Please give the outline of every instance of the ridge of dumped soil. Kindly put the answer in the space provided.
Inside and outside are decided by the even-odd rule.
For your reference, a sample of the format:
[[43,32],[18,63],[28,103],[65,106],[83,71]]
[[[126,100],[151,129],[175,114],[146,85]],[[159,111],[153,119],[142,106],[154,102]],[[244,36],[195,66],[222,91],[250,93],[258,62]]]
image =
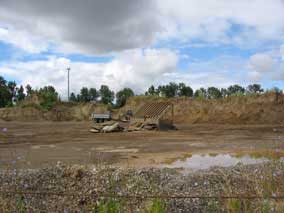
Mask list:
[[[283,209],[283,202],[278,202],[269,198],[274,196],[283,195],[284,189],[283,181],[284,175],[284,165],[283,161],[279,161],[258,165],[245,166],[241,164],[230,168],[220,168],[216,167],[211,170],[184,175],[173,169],[136,169],[122,170],[118,168],[114,168],[101,166],[66,166],[59,163],[55,166],[36,170],[12,170],[8,172],[1,171],[0,176],[0,191],[7,191],[12,189],[16,191],[43,192],[57,193],[60,195],[23,195],[19,196],[14,194],[9,195],[0,193],[0,206],[4,207],[8,210],[15,210],[15,199],[20,198],[24,201],[25,207],[28,211],[34,209],[50,212],[56,212],[65,210],[74,212],[83,211],[97,206],[98,201],[104,202],[104,199],[99,195],[104,194],[120,196],[189,196],[244,196],[266,196],[270,206],[277,210]],[[231,205],[232,200],[217,199],[192,199],[184,198],[182,199],[164,199],[165,204],[168,212],[224,212],[233,211],[234,205]],[[121,202],[124,206],[134,208],[134,212],[147,209],[151,200],[136,198],[117,198],[116,201]],[[250,209],[238,209],[242,212],[248,210],[257,209],[261,210],[265,202],[263,199],[255,199],[251,200],[242,200],[246,204],[241,207]]]
[[284,124],[284,95],[276,93],[267,93],[265,94],[251,96],[229,97],[221,99],[208,99],[175,98],[169,99],[154,97],[148,97],[140,96],[131,98],[127,103],[120,111],[120,113],[126,112],[128,109],[132,109],[135,113],[144,103],[157,102],[171,102],[174,106],[174,123],[200,124],[204,123],[211,124]]
[[[129,99],[124,107],[118,110],[114,110],[113,114],[115,118],[131,109],[134,113],[138,111],[140,107],[147,103],[156,102],[171,102],[174,106],[174,123],[181,123],[194,124],[198,123],[219,124],[284,124],[284,95],[277,93],[264,93],[266,94],[237,97],[229,97],[221,99],[213,99],[209,100],[205,99],[179,98],[172,98],[170,99],[158,97],[140,96],[136,96]],[[85,103],[87,104],[78,104],[62,103],[56,105],[51,111],[44,111],[35,105],[6,108],[0,109],[0,120],[11,121],[41,121],[45,120],[50,121],[78,121],[89,120],[92,112],[98,112],[98,113],[107,111],[107,106],[99,104]]]
[[107,106],[101,104],[87,103],[82,103],[78,104],[74,103],[58,103],[50,110],[45,110],[40,107],[37,104],[33,104],[15,107],[5,108],[0,109],[0,120],[9,121],[83,121],[90,120],[91,113],[95,112],[99,113],[107,111]]

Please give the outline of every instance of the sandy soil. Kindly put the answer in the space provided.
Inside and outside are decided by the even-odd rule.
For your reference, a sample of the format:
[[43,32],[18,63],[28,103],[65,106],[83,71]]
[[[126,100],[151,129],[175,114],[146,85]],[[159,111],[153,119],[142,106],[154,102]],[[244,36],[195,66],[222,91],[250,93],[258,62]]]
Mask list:
[[1,167],[9,165],[24,168],[36,168],[41,167],[47,164],[54,164],[59,161],[72,164],[91,164],[104,163],[126,167],[144,167],[157,166],[162,163],[174,161],[176,159],[181,159],[194,154],[213,154],[226,153],[242,155],[257,153],[283,153],[284,149],[284,126],[262,125],[178,125],[179,131],[157,132],[137,132],[125,133],[93,134],[88,131],[92,124],[88,122],[0,122],[0,157]]

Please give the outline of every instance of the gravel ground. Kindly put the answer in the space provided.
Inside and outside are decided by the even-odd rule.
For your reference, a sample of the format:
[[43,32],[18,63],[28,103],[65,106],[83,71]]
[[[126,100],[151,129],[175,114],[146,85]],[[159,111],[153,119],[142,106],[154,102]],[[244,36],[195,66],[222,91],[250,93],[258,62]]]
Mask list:
[[[107,203],[111,199],[120,204],[120,208],[126,210],[126,212],[144,212],[152,206],[157,200],[150,196],[162,196],[158,200],[165,208],[167,212],[226,212],[228,211],[235,212],[254,210],[257,212],[263,212],[267,207],[270,211],[280,212],[284,210],[283,200],[272,199],[273,197],[284,194],[284,161],[277,161],[264,164],[245,166],[240,164],[234,167],[228,168],[213,168],[209,170],[197,172],[190,174],[183,174],[174,169],[140,169],[122,170],[118,168],[114,168],[102,166],[67,166],[59,163],[55,166],[42,169],[30,170],[1,170],[0,179],[0,188],[1,192],[0,203],[4,212],[10,212],[23,210],[23,212],[90,212],[93,208],[93,212],[97,212],[97,208],[103,203]],[[265,199],[255,199],[251,200],[245,199],[199,198],[179,198],[186,196],[210,196],[214,197],[225,196],[264,196]],[[5,191],[23,191],[31,193],[29,194],[10,194],[2,193]],[[178,197],[170,199],[165,196]],[[113,196],[117,198],[108,198]]]

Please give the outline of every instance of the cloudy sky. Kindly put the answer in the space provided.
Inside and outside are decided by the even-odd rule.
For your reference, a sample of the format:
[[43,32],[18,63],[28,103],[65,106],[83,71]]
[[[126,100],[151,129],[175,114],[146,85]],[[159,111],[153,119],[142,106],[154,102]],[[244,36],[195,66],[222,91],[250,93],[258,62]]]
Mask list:
[[284,89],[284,0],[118,0],[0,0],[0,75],[9,80],[15,80],[20,84],[30,84],[37,88],[46,85],[54,85],[60,93],[62,97],[66,97],[67,84],[66,73],[66,68],[71,66],[71,90],[77,93],[82,86],[98,87],[102,84],[106,84],[116,91],[124,87],[132,87],[137,93],[141,93],[152,84],[156,85],[173,81],[186,83],[194,88],[211,86],[224,87],[236,83],[244,86],[251,83],[261,83],[266,88],[277,86]]

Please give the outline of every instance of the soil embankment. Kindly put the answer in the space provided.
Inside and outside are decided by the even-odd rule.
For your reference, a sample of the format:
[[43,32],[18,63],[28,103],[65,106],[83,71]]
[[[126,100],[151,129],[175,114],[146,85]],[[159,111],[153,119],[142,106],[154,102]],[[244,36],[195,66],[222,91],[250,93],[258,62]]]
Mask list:
[[80,121],[89,120],[91,113],[96,112],[100,113],[107,110],[107,106],[99,104],[87,103],[78,104],[68,103],[61,103],[56,105],[50,110],[46,110],[42,109],[39,105],[34,104],[0,109],[0,120],[9,121],[45,121],[43,120],[50,121]]
[[[173,98],[169,99],[157,97],[136,96],[128,100],[126,105],[122,108],[113,112],[114,117],[117,118],[128,110],[131,110],[135,113],[142,106],[146,103],[153,102],[171,102],[174,106],[174,123],[179,124],[201,124],[205,123],[210,124],[284,124],[284,95],[275,93],[266,93],[266,94],[250,96],[235,97],[231,97],[220,99],[213,99],[209,100],[205,99],[179,98]],[[49,111],[41,109],[37,104],[16,107],[0,109],[0,120],[11,121],[40,121],[44,120],[51,121],[78,121],[89,120],[92,112],[97,112],[99,113],[107,111],[107,106],[99,104],[85,103],[86,104],[60,103],[55,106]]]
[[131,108],[135,112],[139,107],[143,106],[144,103],[156,101],[160,102],[171,101],[174,105],[174,123],[200,124],[204,123],[213,124],[284,124],[284,94],[268,93],[267,94],[251,96],[234,97],[230,97],[222,99],[214,99],[210,100],[204,99],[178,98],[168,99],[153,97],[152,98],[146,97],[134,97],[127,102],[126,106],[121,109],[121,113]]

